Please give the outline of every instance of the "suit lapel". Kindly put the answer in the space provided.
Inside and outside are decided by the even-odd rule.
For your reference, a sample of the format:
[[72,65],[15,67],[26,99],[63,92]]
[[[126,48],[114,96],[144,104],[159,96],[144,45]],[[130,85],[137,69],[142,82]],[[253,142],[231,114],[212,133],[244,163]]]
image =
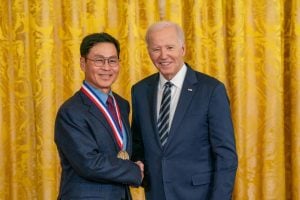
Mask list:
[[167,148],[168,144],[172,143],[172,139],[177,136],[173,136],[177,133],[176,131],[181,123],[183,119],[193,97],[196,91],[196,83],[198,82],[194,71],[189,67],[188,66],[186,76],[184,80],[181,92],[172,123],[170,129],[168,141],[166,145]]
[[115,144],[117,151],[119,150],[119,147],[117,142],[113,135],[112,128],[111,128],[103,114],[91,100],[81,91],[80,90],[80,94],[82,98],[84,104],[88,106],[88,111],[95,117],[99,120],[106,129],[109,134],[112,138]]
[[149,103],[150,111],[150,117],[153,128],[154,132],[153,132],[157,142],[160,147],[162,148],[160,140],[158,133],[157,124],[157,93],[159,78],[159,74],[157,73],[149,84],[149,86],[147,91]]

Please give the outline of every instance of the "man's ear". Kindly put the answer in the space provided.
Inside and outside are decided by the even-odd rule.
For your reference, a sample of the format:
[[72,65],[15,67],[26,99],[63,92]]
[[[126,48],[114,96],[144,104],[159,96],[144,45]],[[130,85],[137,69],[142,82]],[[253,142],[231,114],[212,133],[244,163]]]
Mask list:
[[82,71],[86,72],[85,71],[86,67],[86,62],[84,57],[81,57],[80,60],[80,64]]
[[186,51],[186,47],[184,43],[182,46],[182,56],[185,56]]

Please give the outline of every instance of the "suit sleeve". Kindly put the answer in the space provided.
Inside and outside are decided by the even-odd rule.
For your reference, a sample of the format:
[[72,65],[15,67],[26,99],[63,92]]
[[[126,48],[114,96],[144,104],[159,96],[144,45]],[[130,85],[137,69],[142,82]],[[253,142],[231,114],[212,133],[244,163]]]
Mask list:
[[55,140],[61,157],[61,161],[65,167],[72,167],[76,172],[78,174],[88,180],[107,183],[112,182],[133,185],[139,185],[141,181],[141,173],[138,166],[134,163],[128,160],[123,160],[119,159],[110,152],[108,152],[101,150],[95,140],[91,126],[89,123],[84,111],[79,108],[68,107],[66,108],[61,108],[58,113],[55,124]]
[[233,190],[236,172],[238,163],[237,158],[235,143],[234,132],[232,122],[229,102],[224,85],[219,83],[215,88],[212,94],[209,105],[208,115],[209,127],[210,141],[211,143],[215,161],[215,174],[213,182],[213,187],[211,199],[216,200],[222,199],[227,200],[231,199],[232,192]]
[[136,107],[134,88],[134,86],[131,91],[132,99],[132,124],[131,128],[133,141],[133,151],[132,160],[136,161],[140,161],[144,162],[144,151],[143,144],[140,127],[139,126],[140,123],[137,121],[139,121],[139,117],[137,116]]

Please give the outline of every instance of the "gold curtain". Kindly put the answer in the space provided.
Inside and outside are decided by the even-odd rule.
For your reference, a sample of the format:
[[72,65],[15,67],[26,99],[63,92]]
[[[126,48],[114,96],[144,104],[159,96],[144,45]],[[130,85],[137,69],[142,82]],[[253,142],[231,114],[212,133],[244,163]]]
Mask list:
[[[83,77],[79,64],[79,47],[82,37],[91,32],[106,31],[117,37],[121,43],[121,73],[113,89],[130,101],[130,86],[140,79],[156,71],[149,59],[143,39],[147,26],[158,20],[171,20],[180,24],[186,33],[187,50],[186,61],[196,69],[216,77],[225,83],[230,97],[239,159],[239,165],[233,198],[247,200],[282,200],[287,199],[300,200],[300,41],[300,0],[144,0],[1,0],[0,5],[0,189],[0,199],[7,200],[31,199],[46,200],[55,199],[57,195],[60,175],[59,160],[53,138],[55,116],[59,106],[80,87]],[[132,188],[135,200],[144,200],[143,190]]]

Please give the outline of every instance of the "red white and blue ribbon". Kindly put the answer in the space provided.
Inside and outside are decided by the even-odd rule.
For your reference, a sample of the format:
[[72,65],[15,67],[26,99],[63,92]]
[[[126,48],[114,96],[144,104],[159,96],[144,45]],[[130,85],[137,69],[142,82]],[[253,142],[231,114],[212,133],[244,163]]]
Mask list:
[[118,127],[114,120],[113,119],[105,105],[100,100],[89,87],[87,84],[83,83],[81,90],[96,106],[103,114],[113,131],[114,136],[117,142],[120,149],[123,149],[123,140],[122,127],[122,123],[119,106],[118,105],[114,97],[112,96],[116,110],[118,121],[118,122],[120,129],[118,129]]

